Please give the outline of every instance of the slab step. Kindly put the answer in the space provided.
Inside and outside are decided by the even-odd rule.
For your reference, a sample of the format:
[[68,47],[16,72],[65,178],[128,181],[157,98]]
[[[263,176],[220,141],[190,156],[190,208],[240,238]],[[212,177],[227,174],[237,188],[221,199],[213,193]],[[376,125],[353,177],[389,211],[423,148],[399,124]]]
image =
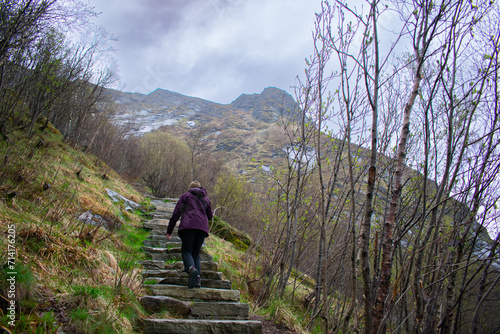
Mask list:
[[227,319],[238,320],[244,320],[248,319],[249,312],[249,308],[248,304],[244,303],[216,302],[197,302],[190,306],[191,309],[190,316],[194,318],[212,319],[215,318],[229,320]]
[[175,208],[175,203],[169,204],[171,203],[159,203],[155,206],[156,208],[155,212],[173,212]]
[[165,234],[161,235],[150,234],[146,239],[147,240],[161,240],[163,241],[176,243],[177,242],[181,242],[181,241],[180,237],[172,235],[170,239],[169,240]]
[[151,205],[155,207],[155,211],[173,211],[177,202],[177,200],[174,200],[166,202],[162,200],[152,200],[151,203]]
[[172,205],[167,203],[163,204],[161,204],[159,203],[157,207],[156,205],[156,209],[155,212],[168,212],[173,213],[173,212],[175,208],[175,204]]
[[[217,272],[218,270],[218,265],[216,262],[212,261],[201,261],[201,271],[213,271]],[[184,267],[183,262],[175,262],[173,263],[165,264],[165,269],[176,270],[184,270]]]
[[169,220],[172,216],[172,212],[165,211],[165,212],[160,211],[156,211],[153,215],[154,218],[159,219],[165,219]]
[[144,308],[147,312],[156,313],[166,310],[173,314],[180,316],[188,316],[191,311],[191,305],[189,302],[183,301],[177,299],[164,296],[144,296],[140,298],[140,303]]
[[[201,286],[205,288],[224,289],[231,290],[232,286],[230,281],[224,280],[204,279],[202,278],[201,282]],[[162,278],[160,281],[159,279],[157,284],[164,284],[171,285],[188,286],[188,278],[172,277],[167,278]]]
[[164,261],[156,260],[145,260],[141,261],[138,261],[138,262],[144,269],[149,270],[161,270],[165,269],[165,263]]
[[[179,252],[172,251],[166,252],[167,251],[164,251],[160,252],[145,252],[151,256],[152,260],[171,261],[182,261],[182,254]],[[200,260],[203,261],[210,261],[212,260],[212,256],[208,254],[204,253],[200,253]]]
[[237,320],[210,320],[188,319],[145,319],[144,322],[145,325],[144,330],[144,334],[189,334],[193,333],[206,334],[224,334],[228,333],[249,334],[262,334],[262,327],[261,323],[257,321]]
[[144,221],[143,226],[145,229],[151,229],[159,225],[167,225],[168,227],[169,220],[167,219],[154,219],[150,220]]
[[[151,255],[153,260],[160,260],[167,261],[176,260],[181,261],[182,257],[181,248],[172,248],[152,247],[144,246],[140,248],[147,254]],[[200,261],[212,261],[212,256],[206,253],[206,252],[203,248],[200,253]]]
[[158,247],[142,246],[141,248],[144,252],[149,254],[160,253],[181,253],[181,248],[176,248]]
[[152,231],[149,233],[156,235],[165,235],[168,227],[168,219],[156,219],[156,218],[151,220],[143,222],[143,228]]
[[171,248],[180,248],[182,244],[182,242],[181,241],[177,242],[171,242],[163,240],[152,240],[146,239],[145,241],[144,239],[143,245],[147,247],[152,247]]
[[[174,270],[166,269],[162,270],[158,269],[152,270],[143,270],[142,275],[144,278],[155,277],[167,278],[174,277],[187,278],[189,274],[181,270]],[[207,271],[202,270],[201,275],[201,279],[223,280],[223,275],[221,272]]]
[[220,301],[239,302],[240,294],[239,290],[216,289],[212,288],[201,288],[189,289],[184,286],[157,284],[142,285],[148,290],[150,295],[161,296],[166,296],[179,299],[190,300],[215,301]]
[[[171,278],[153,277],[144,278],[144,284],[148,285],[151,284],[163,284],[172,285],[187,286],[187,279],[179,278]],[[228,290],[232,288],[231,282],[226,280],[217,280],[203,279],[201,283],[202,287],[208,288],[221,289],[228,289]]]

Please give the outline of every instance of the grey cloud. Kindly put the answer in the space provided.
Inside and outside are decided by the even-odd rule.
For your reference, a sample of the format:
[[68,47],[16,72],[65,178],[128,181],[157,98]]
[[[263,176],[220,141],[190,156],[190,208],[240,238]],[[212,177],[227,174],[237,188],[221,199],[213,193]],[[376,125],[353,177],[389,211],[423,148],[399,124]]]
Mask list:
[[310,0],[291,1],[283,0],[256,0],[251,2],[240,0],[146,0],[142,1],[112,0],[96,4],[98,10],[104,12],[99,21],[112,33],[119,36],[120,40],[117,44],[120,75],[126,91],[150,92],[157,88],[161,88],[222,103],[229,103],[243,93],[258,93],[268,86],[275,86],[293,93],[289,87],[294,84],[295,75],[303,73],[303,59],[310,54],[311,30],[315,11]]

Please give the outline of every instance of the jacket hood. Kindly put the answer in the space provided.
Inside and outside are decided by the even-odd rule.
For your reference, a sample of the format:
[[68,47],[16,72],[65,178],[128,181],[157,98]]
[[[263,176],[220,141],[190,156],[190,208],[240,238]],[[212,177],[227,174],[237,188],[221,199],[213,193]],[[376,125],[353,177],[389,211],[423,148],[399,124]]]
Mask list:
[[205,196],[207,195],[207,191],[202,187],[200,188],[192,188],[188,191],[194,195],[199,196]]

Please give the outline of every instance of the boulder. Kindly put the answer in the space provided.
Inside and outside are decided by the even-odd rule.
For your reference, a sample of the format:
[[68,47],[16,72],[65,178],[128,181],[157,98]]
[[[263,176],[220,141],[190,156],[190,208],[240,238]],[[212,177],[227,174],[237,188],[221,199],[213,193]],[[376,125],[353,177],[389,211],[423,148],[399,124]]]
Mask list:
[[133,212],[135,210],[141,208],[141,205],[124,197],[118,193],[110,189],[106,188],[107,193],[110,198],[111,198],[113,202],[117,203],[122,202],[124,203],[125,209],[127,211]]

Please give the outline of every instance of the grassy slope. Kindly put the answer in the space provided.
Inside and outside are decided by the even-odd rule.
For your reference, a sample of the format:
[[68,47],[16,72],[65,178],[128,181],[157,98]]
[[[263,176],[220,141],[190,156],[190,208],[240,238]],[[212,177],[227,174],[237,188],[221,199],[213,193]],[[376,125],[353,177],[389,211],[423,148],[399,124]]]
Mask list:
[[[0,224],[1,228],[0,251],[7,255],[9,226],[15,226],[16,249],[16,326],[12,327],[6,314],[1,314],[0,320],[4,330],[14,333],[56,333],[58,326],[71,333],[132,333],[140,331],[140,317],[147,316],[137,302],[137,296],[143,294],[137,261],[145,255],[139,250],[148,232],[142,228],[140,213],[128,213],[121,203],[113,203],[104,190],[109,188],[138,203],[143,203],[146,208],[149,203],[113,171],[93,156],[74,149],[64,143],[56,130],[35,133],[31,138],[21,132],[12,133],[7,140],[0,141],[0,157],[3,163],[0,172]],[[241,249],[246,249],[238,236],[228,233],[234,244],[212,234],[207,241],[207,246],[224,273],[242,293],[242,301],[249,303],[256,314],[288,326],[302,333],[300,302],[272,301],[263,308],[255,309],[252,296],[253,282],[258,276],[254,263]],[[113,225],[122,226],[112,232],[86,225],[77,220],[78,215],[89,210],[100,215]],[[4,260],[0,269],[1,281],[2,308],[4,311],[8,301],[8,263]]]
[[[105,190],[109,188],[138,203],[145,200],[112,170],[92,156],[73,149],[63,142],[60,135],[53,128],[52,131],[37,132],[30,138],[23,132],[12,132],[6,140],[0,140],[0,158],[2,162],[0,173],[0,220],[1,232],[0,247],[2,258],[6,258],[8,243],[8,227],[15,226],[16,252],[15,267],[16,273],[16,327],[11,327],[7,315],[2,313],[1,326],[13,333],[54,333],[61,324],[69,332],[95,333],[134,332],[133,327],[142,312],[136,300],[141,288],[136,262],[143,256],[140,250],[146,231],[141,228],[139,214],[125,212],[122,203],[112,203]],[[111,232],[81,223],[76,217],[87,210],[104,217],[109,224],[123,227]],[[8,295],[7,275],[10,271],[4,259],[1,270],[2,309],[6,306]]]

